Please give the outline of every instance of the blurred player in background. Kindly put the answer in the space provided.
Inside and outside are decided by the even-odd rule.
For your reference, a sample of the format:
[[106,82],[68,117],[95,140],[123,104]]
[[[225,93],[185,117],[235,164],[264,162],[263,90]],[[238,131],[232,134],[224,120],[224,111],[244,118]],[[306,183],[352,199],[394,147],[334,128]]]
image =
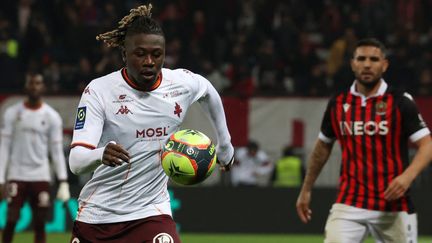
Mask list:
[[[325,242],[362,242],[370,232],[377,242],[417,242],[417,219],[409,193],[409,186],[418,175],[432,160],[432,144],[429,130],[422,118],[411,96],[408,94],[389,87],[382,76],[389,66],[384,45],[375,38],[360,40],[357,44],[350,64],[355,75],[355,80],[350,89],[335,96],[329,101],[321,126],[321,132],[310,157],[306,177],[297,201],[297,212],[304,223],[310,222],[312,213],[309,207],[312,187],[330,155],[334,141],[338,140],[342,150],[342,160],[337,199],[330,212],[325,228]],[[408,156],[408,139],[419,148],[410,164]]]
[[180,242],[172,216],[167,186],[168,178],[161,167],[160,154],[162,147],[171,134],[178,130],[191,104],[198,101],[209,116],[215,128],[218,142],[217,155],[221,168],[228,169],[232,165],[234,151],[226,123],[224,111],[220,97],[208,80],[187,70],[181,69],[173,70],[162,68],[165,57],[165,38],[161,27],[151,16],[151,5],[143,5],[131,10],[129,14],[122,19],[115,30],[96,36],[110,46],[120,48],[125,64],[124,68],[94,80],[85,88],[78,107],[70,157],[70,168],[74,174],[95,173],[83,188],[79,197],[79,211],[73,229],[71,242]]
[[249,141],[247,145],[243,147],[236,149],[235,156],[235,160],[234,165],[231,171],[231,182],[233,186],[268,186],[270,182],[270,178],[274,167],[265,151],[261,149],[258,144],[254,141]]
[[55,172],[60,183],[56,197],[65,202],[70,197],[65,158],[63,148],[63,130],[61,117],[54,109],[42,100],[42,95],[45,89],[43,76],[39,74],[29,74],[26,79],[25,88],[27,96],[26,100],[13,105],[5,110],[3,117],[3,123],[1,133],[0,156],[0,184],[2,191],[6,182],[6,197],[8,204],[7,222],[2,237],[2,243],[12,242],[15,227],[20,215],[20,209],[28,198],[32,209],[35,235],[34,242],[41,243],[46,242],[45,225],[48,210],[51,204],[50,191],[51,174],[49,157],[54,164]]

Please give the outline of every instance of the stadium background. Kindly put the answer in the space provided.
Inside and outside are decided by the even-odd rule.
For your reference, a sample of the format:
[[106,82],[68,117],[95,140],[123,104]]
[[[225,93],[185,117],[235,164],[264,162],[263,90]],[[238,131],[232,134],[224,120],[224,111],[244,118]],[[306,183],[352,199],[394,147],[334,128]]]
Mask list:
[[[353,79],[348,63],[356,39],[371,36],[379,38],[389,47],[390,68],[385,76],[386,81],[413,94],[428,124],[432,124],[430,108],[432,104],[432,16],[427,12],[432,6],[432,0],[399,0],[391,1],[369,0],[350,1],[312,0],[304,1],[218,0],[163,0],[154,2],[154,16],[162,25],[167,38],[165,66],[171,68],[187,68],[208,78],[222,95],[235,147],[245,145],[248,139],[255,139],[274,161],[281,155],[282,148],[287,144],[297,145],[306,157],[317,135],[322,114],[328,98],[334,92],[350,85]],[[1,109],[20,98],[25,72],[38,71],[45,75],[49,88],[47,101],[60,112],[64,120],[66,153],[79,97],[83,89],[91,79],[117,69],[123,65],[118,50],[111,50],[96,42],[95,35],[111,29],[130,8],[149,1],[55,0],[2,0],[0,4],[0,93]],[[178,199],[174,214],[183,232],[275,233],[311,233],[320,234],[329,208],[334,198],[339,167],[338,150],[332,156],[318,180],[314,204],[315,221],[310,225],[302,225],[295,214],[295,202],[298,192],[296,188],[284,189],[271,187],[244,189],[230,187],[227,176],[216,173],[201,186],[191,188],[171,187],[173,197]],[[414,183],[413,192],[419,214],[419,234],[432,235],[431,209],[432,169],[428,168]],[[198,107],[192,107],[183,126],[197,128],[213,136],[212,131]],[[74,200],[64,208],[64,229],[58,228],[52,231],[69,230]],[[88,177],[71,177],[74,197]],[[225,212],[219,207],[225,203],[236,205]],[[0,214],[4,209],[4,204],[0,204]],[[60,213],[53,213],[54,220]],[[22,230],[28,229],[23,222]]]

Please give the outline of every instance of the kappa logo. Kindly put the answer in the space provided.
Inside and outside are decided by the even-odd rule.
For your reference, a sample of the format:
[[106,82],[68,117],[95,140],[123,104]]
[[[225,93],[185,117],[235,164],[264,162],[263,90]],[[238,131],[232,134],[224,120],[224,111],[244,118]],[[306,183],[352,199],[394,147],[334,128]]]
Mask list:
[[132,114],[134,113],[130,110],[129,110],[127,106],[125,106],[121,105],[121,106],[117,112],[116,114]]
[[86,87],[84,91],[84,94],[89,94],[90,96],[90,91],[89,87]]
[[181,115],[182,109],[181,107],[176,101],[175,105],[174,109],[175,107],[174,114],[177,115],[180,119],[180,113]]
[[153,243],[174,243],[174,241],[172,237],[173,236],[171,236],[167,233],[160,233],[153,238]]

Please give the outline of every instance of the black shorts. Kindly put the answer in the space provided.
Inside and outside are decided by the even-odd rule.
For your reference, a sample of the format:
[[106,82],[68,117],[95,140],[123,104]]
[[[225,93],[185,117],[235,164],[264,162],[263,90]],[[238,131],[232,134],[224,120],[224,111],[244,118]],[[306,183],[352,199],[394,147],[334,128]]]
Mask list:
[[159,242],[168,243],[181,243],[180,239],[176,229],[176,225],[173,219],[168,215],[159,215],[137,220],[116,223],[98,224],[90,224],[78,221],[74,222],[72,233],[71,243],[117,243],[161,243]]

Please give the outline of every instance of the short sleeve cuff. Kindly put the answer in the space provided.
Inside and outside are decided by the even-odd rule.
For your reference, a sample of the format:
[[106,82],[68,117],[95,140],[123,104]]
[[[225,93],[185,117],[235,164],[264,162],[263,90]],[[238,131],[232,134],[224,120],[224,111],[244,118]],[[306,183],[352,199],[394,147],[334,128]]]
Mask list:
[[326,136],[321,132],[320,131],[318,138],[325,143],[329,144],[334,142],[335,140],[334,138],[330,138]]
[[424,137],[425,136],[430,134],[430,130],[427,128],[423,128],[419,130],[411,135],[409,138],[411,142],[415,142]]

